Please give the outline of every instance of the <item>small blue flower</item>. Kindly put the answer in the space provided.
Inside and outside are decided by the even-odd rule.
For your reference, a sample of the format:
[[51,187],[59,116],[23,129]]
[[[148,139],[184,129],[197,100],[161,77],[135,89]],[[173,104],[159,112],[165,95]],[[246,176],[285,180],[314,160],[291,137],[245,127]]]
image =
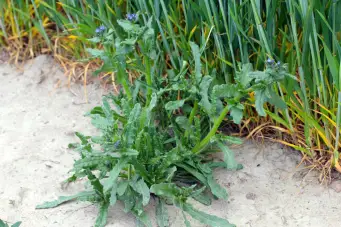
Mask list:
[[100,33],[102,31],[98,28],[96,28],[95,32],[98,33]]
[[102,31],[103,31],[107,28],[106,27],[102,25],[98,28]]
[[268,58],[266,62],[269,64],[273,64],[275,62],[273,61],[275,60]]
[[137,15],[135,14],[131,14],[129,13],[126,15],[127,19],[127,20],[131,21],[135,21],[137,19]]

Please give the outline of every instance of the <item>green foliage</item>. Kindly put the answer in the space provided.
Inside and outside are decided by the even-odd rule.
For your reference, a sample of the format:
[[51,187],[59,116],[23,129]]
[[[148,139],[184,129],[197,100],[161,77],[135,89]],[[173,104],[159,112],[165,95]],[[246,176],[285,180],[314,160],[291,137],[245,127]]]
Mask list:
[[[102,59],[104,63],[99,72],[116,72],[123,89],[118,96],[111,95],[104,97],[102,106],[95,107],[88,114],[94,127],[101,131],[99,136],[87,136],[80,133],[75,133],[81,143],[68,145],[80,153],[80,159],[74,162],[73,175],[68,181],[74,181],[79,178],[87,177],[90,184],[87,190],[74,196],[61,197],[56,201],[44,203],[36,208],[51,208],[72,200],[90,201],[99,205],[99,212],[95,227],[105,226],[109,207],[120,201],[124,204],[124,211],[132,213],[141,225],[151,226],[151,222],[145,210],[151,199],[156,197],[158,209],[156,211],[158,226],[169,226],[167,211],[165,201],[170,202],[184,212],[185,222],[189,227],[186,214],[203,223],[215,227],[229,227],[234,226],[225,220],[197,210],[187,201],[191,198],[210,206],[212,198],[227,199],[227,190],[217,183],[213,175],[213,169],[219,166],[234,170],[240,169],[241,165],[236,163],[233,152],[227,148],[227,143],[240,143],[237,139],[216,133],[225,117],[229,112],[236,123],[240,122],[244,108],[242,99],[247,100],[249,93],[254,91],[264,95],[257,98],[258,106],[257,110],[261,113],[263,103],[274,99],[271,92],[274,84],[288,76],[283,65],[269,66],[265,72],[254,72],[248,65],[242,66],[237,83],[228,85],[220,83],[214,74],[202,76],[201,49],[196,43],[190,43],[194,62],[194,71],[191,64],[183,61],[179,70],[168,70],[167,78],[162,76],[165,71],[156,69],[161,61],[155,45],[155,33],[151,26],[154,22],[151,17],[144,25],[125,20],[118,20],[117,24],[122,28],[120,36],[115,36],[112,28],[107,28],[90,41],[103,43],[103,50],[91,49],[87,50],[95,57]],[[127,71],[142,74],[133,84],[128,83]],[[212,158],[210,154],[223,150],[224,157],[223,162]]]

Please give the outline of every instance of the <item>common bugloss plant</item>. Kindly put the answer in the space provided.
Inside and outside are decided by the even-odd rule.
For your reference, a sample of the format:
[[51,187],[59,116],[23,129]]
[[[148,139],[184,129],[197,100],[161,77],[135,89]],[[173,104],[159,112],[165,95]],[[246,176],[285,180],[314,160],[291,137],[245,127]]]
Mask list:
[[[187,215],[207,225],[217,227],[234,227],[228,221],[198,210],[189,203],[190,198],[209,206],[213,199],[227,199],[228,195],[226,189],[218,184],[214,178],[213,173],[214,168],[223,168],[237,170],[243,167],[235,161],[232,151],[228,148],[228,144],[241,143],[240,139],[217,133],[220,125],[228,113],[236,124],[242,121],[244,105],[242,101],[252,92],[256,92],[256,109],[261,115],[264,111],[262,105],[265,101],[273,101],[275,97],[272,91],[273,84],[287,76],[284,65],[274,65],[271,61],[264,72],[253,72],[250,64],[241,66],[235,84],[219,84],[214,76],[202,75],[201,51],[198,45],[192,42],[190,44],[194,62],[183,62],[180,71],[158,70],[159,54],[155,45],[155,35],[151,18],[144,26],[134,23],[137,15],[129,15],[126,20],[116,21],[125,33],[120,37],[114,37],[110,27],[101,39],[90,39],[94,42],[102,42],[104,49],[87,49],[93,56],[103,60],[103,65],[97,72],[114,72],[123,88],[118,96],[110,95],[104,97],[102,106],[95,107],[87,114],[101,134],[94,136],[88,136],[78,132],[75,134],[81,142],[68,145],[80,154],[80,159],[75,161],[71,176],[67,181],[72,182],[80,178],[88,178],[91,187],[73,196],[62,196],[58,200],[44,203],[36,208],[52,208],[71,200],[89,201],[99,205],[99,212],[95,227],[105,226],[109,207],[114,205],[119,201],[124,204],[124,211],[132,213],[142,226],[152,226],[150,219],[144,209],[153,199],[156,203],[156,215],[158,227],[169,226],[167,204],[172,204],[182,210],[186,225],[189,225]],[[128,80],[128,72],[140,73],[140,77],[131,85]],[[209,154],[223,152],[223,160],[216,159]],[[162,76],[167,71],[167,77]],[[99,28],[100,33],[104,30]]]

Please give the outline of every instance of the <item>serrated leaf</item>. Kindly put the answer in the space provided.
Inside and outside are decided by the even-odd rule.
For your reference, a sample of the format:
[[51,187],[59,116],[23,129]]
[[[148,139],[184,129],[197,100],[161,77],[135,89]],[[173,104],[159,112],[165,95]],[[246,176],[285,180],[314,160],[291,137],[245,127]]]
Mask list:
[[166,103],[165,108],[165,109],[169,111],[173,111],[178,109],[182,107],[184,105],[185,101],[186,100],[179,100],[175,101],[170,101]]
[[199,221],[204,224],[206,224],[213,227],[235,227],[235,225],[231,224],[226,220],[213,215],[208,214],[204,212],[200,211],[196,209],[191,205],[187,203],[186,202],[183,206],[183,210],[187,213],[193,218]]
[[159,227],[168,227],[169,225],[169,220],[168,211],[165,203],[161,198],[157,199],[156,214],[156,220]]
[[147,185],[144,181],[145,180],[141,179],[134,183],[132,183],[130,184],[134,190],[138,193],[142,195],[142,203],[144,206],[148,204],[150,199],[150,193],[149,189]]
[[202,78],[201,69],[201,62],[200,58],[201,54],[200,53],[199,46],[193,42],[190,42],[190,46],[192,51],[192,54],[194,58],[195,66],[195,78],[197,83],[199,84]]
[[95,227],[105,227],[105,226],[107,222],[108,211],[109,207],[109,203],[106,203],[102,204],[99,210],[99,212],[95,223]]
[[94,195],[95,193],[95,191],[85,191],[83,192],[82,192],[72,196],[61,196],[57,198],[59,199],[52,201],[43,203],[43,204],[36,206],[36,209],[47,209],[56,207],[64,203],[77,199],[83,199]]

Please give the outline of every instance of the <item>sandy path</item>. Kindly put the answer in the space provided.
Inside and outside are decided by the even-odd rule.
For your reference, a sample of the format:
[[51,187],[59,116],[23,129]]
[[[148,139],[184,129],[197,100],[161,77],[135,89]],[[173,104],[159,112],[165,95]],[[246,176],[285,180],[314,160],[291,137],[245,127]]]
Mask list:
[[[97,211],[97,207],[84,203],[73,203],[49,210],[34,210],[35,206],[44,201],[53,199],[60,195],[66,195],[75,193],[83,188],[81,183],[73,185],[63,190],[60,183],[68,177],[67,171],[71,169],[73,161],[78,156],[73,152],[66,149],[68,143],[76,141],[73,135],[74,131],[89,132],[93,130],[83,114],[100,101],[102,92],[99,86],[93,85],[88,86],[89,98],[89,104],[84,104],[83,93],[81,86],[73,84],[71,92],[65,88],[55,90],[54,85],[60,80],[63,85],[66,80],[59,69],[51,63],[51,59],[42,56],[25,66],[25,72],[20,72],[7,65],[0,65],[0,207],[0,218],[9,222],[22,221],[22,227],[88,227],[93,226]],[[228,172],[224,170],[219,170],[216,175],[220,183],[226,187],[230,195],[229,201],[215,201],[211,207],[197,206],[212,214],[227,218],[238,226],[245,227],[287,226],[292,227],[328,227],[341,226],[341,220],[339,212],[341,205],[341,196],[332,189],[319,185],[316,181],[316,177],[310,175],[304,178],[302,172],[295,172],[295,166],[300,158],[296,154],[282,149],[277,145],[268,145],[261,149],[252,144],[248,143],[243,146],[235,149],[239,161],[244,164],[244,169],[237,172]],[[135,226],[135,221],[133,217],[122,212],[119,206],[110,211],[108,227],[126,227]],[[170,209],[172,227],[179,227],[184,226],[181,213],[174,209]],[[204,226],[194,221],[192,227]]]

